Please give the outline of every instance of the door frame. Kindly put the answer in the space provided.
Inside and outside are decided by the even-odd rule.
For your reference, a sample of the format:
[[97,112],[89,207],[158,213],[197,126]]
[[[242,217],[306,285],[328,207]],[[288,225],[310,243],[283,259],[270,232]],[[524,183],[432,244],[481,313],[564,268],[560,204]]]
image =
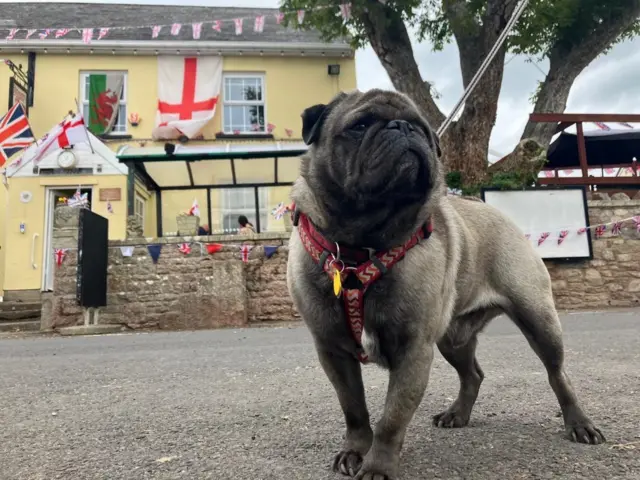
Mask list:
[[[43,236],[42,267],[42,277],[40,290],[43,292],[50,291],[48,283],[50,273],[55,267],[54,255],[46,253],[52,251],[53,231],[53,220],[55,207],[54,194],[62,190],[76,190],[79,185],[56,185],[54,186],[45,186],[45,216]],[[80,185],[81,190],[90,191],[93,204],[93,185],[86,186]],[[53,289],[53,283],[50,288]]]

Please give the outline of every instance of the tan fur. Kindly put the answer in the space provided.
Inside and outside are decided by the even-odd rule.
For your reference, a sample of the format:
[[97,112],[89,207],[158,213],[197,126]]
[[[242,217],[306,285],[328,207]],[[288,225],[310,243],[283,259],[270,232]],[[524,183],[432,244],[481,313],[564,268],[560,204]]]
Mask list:
[[[550,279],[544,263],[520,231],[506,216],[485,203],[444,195],[443,168],[431,138],[417,131],[429,127],[409,98],[397,93],[374,90],[366,93],[354,92],[339,97],[327,109],[328,113],[316,123],[316,134],[291,195],[297,206],[322,230],[330,233],[332,241],[347,242],[375,240],[398,245],[430,217],[434,226],[432,236],[408,251],[404,259],[373,285],[365,295],[365,332],[363,344],[372,361],[390,370],[390,383],[384,413],[374,432],[370,427],[360,371],[341,301],[332,296],[328,276],[310,260],[294,228],[289,244],[288,287],[295,304],[314,337],[321,364],[336,389],[347,423],[346,443],[334,462],[334,469],[363,480],[397,479],[400,450],[407,426],[423,396],[427,383],[435,344],[457,370],[461,379],[461,394],[448,410],[434,417],[434,424],[443,427],[460,427],[467,424],[484,375],[475,358],[476,336],[493,317],[505,312],[519,326],[547,368],[551,384],[562,406],[568,437],[586,443],[599,443],[605,439],[582,411],[564,371],[560,323],[553,302]],[[418,177],[395,178],[397,165],[411,170],[416,161],[424,161],[429,173],[429,190],[423,204],[403,206],[389,215],[404,216],[404,224],[389,217],[384,234],[362,232],[380,212],[364,208],[359,217],[343,209],[337,218],[327,212],[351,201],[354,206],[377,204],[373,188],[383,189],[391,202],[397,196],[425,188]],[[377,158],[385,148],[378,135],[404,146],[404,136],[388,130],[384,123],[399,118],[411,123],[417,129],[409,134],[413,150],[422,149],[419,159],[403,160],[401,147],[385,151],[389,159]],[[379,119],[361,135],[345,131],[365,111]],[[385,176],[383,181],[367,170],[369,162]],[[358,179],[371,187],[358,186]],[[304,120],[307,130],[313,121]]]

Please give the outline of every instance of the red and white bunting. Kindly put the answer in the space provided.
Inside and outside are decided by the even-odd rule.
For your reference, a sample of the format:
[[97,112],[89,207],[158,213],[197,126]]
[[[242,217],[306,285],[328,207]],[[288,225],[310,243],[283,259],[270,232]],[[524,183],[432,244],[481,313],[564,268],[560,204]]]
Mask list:
[[539,246],[550,236],[550,232],[543,232],[538,239],[537,244]]
[[622,126],[623,126],[627,128],[633,129],[634,127],[630,124],[626,122],[617,122]]
[[56,264],[59,268],[62,265],[67,253],[68,249],[55,248],[54,253]]
[[633,219],[632,219],[636,227],[636,231],[639,233],[640,233],[640,216],[634,216]]
[[11,29],[9,33],[6,37],[6,40],[13,40],[18,32],[19,30],[14,28],[12,29]]
[[90,44],[93,38],[94,29],[90,28],[86,28],[82,30],[82,39],[84,44]]
[[71,29],[65,28],[61,28],[63,29],[57,29],[55,33],[55,37],[56,39],[61,38],[65,36],[69,33]]
[[162,29],[162,25],[157,25],[152,27],[152,38],[158,38],[159,35]]
[[100,28],[97,40],[101,40],[109,34],[110,28]]
[[605,173],[610,175],[614,174],[616,170],[613,168],[605,168],[604,171]]
[[219,20],[217,20],[213,22],[212,27],[213,30],[219,32],[221,32],[222,28],[222,22]]
[[199,23],[194,23],[192,24],[193,38],[195,40],[201,39],[201,35],[203,23],[201,22],[197,22]]
[[583,227],[579,229],[578,230],[577,232],[579,235],[584,234],[588,231],[588,229],[584,227]]
[[297,15],[297,19],[299,24],[301,24],[304,22],[305,14],[306,13],[305,10],[298,10]]
[[234,19],[235,30],[235,34],[237,35],[241,35],[243,31],[243,25],[244,19],[242,18],[238,18]]
[[291,129],[286,128],[285,131],[285,132],[288,137],[292,137],[293,133],[293,130]]
[[270,123],[268,123],[267,126],[267,133],[272,134],[276,127],[274,124]]
[[187,255],[191,253],[191,246],[187,243],[183,243],[179,245],[179,251],[185,255]]
[[349,21],[351,17],[351,3],[340,4],[340,11],[341,15],[345,21]]
[[40,39],[45,39],[50,35],[51,31],[50,29],[45,29],[44,31],[39,34]]
[[278,25],[282,24],[283,21],[285,16],[284,13],[279,12],[275,14],[276,22]]
[[610,127],[603,122],[593,122],[598,128],[604,131],[610,131],[611,129]]
[[265,17],[263,14],[262,16],[258,16],[255,18],[254,27],[254,32],[258,33],[262,33],[264,31],[265,23]]
[[246,263],[248,263],[249,259],[250,251],[251,253],[252,246],[248,245],[242,245],[241,249],[241,253],[242,261]]
[[174,23],[173,25],[172,23],[171,29],[170,31],[171,35],[175,36],[179,35],[180,31],[181,31],[182,25],[181,23]]
[[37,29],[30,29],[26,31],[28,32],[27,33],[25,39],[29,39],[33,34],[37,32]]

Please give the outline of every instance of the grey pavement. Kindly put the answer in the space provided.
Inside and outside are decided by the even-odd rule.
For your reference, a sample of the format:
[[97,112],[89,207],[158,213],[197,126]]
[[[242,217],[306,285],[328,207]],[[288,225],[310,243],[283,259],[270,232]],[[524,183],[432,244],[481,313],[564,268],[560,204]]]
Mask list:
[[[298,479],[339,480],[328,468],[343,436],[343,420],[335,394],[318,363],[309,335],[304,326],[168,333],[144,333],[86,337],[19,337],[0,340],[0,479],[231,479],[235,480]],[[454,370],[437,354],[428,391],[408,431],[402,458],[401,479],[640,479],[640,310],[563,316],[568,371],[586,410],[608,438],[603,446],[577,445],[563,439],[560,413],[543,368],[520,333],[504,318],[496,320],[481,338],[478,357],[486,375],[469,427],[456,430],[441,430],[431,426],[431,416],[445,408],[457,394],[458,380]],[[365,382],[373,421],[380,417],[386,386],[386,373],[372,366],[365,368]]]

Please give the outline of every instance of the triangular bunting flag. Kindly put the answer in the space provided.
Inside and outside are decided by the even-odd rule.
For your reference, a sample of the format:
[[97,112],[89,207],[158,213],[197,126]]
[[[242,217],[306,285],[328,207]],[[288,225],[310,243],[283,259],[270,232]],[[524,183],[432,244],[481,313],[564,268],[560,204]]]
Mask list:
[[617,236],[620,235],[622,226],[622,222],[615,222],[612,227],[612,234],[613,236]]
[[241,250],[242,261],[248,264],[250,252],[253,247],[250,245],[242,245]]
[[56,264],[59,268],[61,266],[66,256],[68,249],[62,249],[58,248],[54,250]]
[[181,31],[182,25],[181,23],[173,23],[170,30],[171,35],[175,36],[179,35],[180,31]]
[[100,28],[98,38],[98,40],[102,40],[108,34],[110,29],[108,28]]
[[306,13],[305,10],[299,10],[298,9],[297,14],[298,23],[301,24],[304,22],[305,14]]
[[213,22],[212,27],[213,30],[219,32],[221,32],[222,28],[222,22],[219,20],[217,20]]
[[538,239],[537,245],[540,246],[550,235],[550,233],[548,232],[543,232]]
[[206,245],[207,251],[209,254],[213,254],[218,252],[222,250],[223,246],[222,244],[214,243],[212,244],[208,244]]
[[161,252],[162,246],[163,245],[148,245],[147,248],[150,255],[152,259],[154,264],[157,264]]
[[350,20],[351,14],[351,5],[350,3],[346,3],[341,5],[340,6],[340,11],[343,18],[346,21]]
[[235,20],[234,18],[235,30],[235,34],[237,35],[241,35],[243,30],[243,23],[244,19],[242,18],[236,18]]
[[187,243],[183,243],[179,245],[179,251],[184,254],[186,255],[190,253],[191,253],[191,246]]
[[600,225],[595,228],[595,234],[596,238],[599,238],[603,236],[606,230],[606,225]]
[[634,216],[633,219],[633,221],[636,227],[636,231],[639,233],[640,233],[640,216]]
[[265,257],[270,258],[277,252],[278,246],[264,246]]
[[566,238],[568,236],[569,232],[568,230],[562,230],[559,234],[557,243],[559,244],[557,245],[561,245]]
[[121,246],[120,248],[122,256],[125,257],[132,257],[135,247],[133,246]]

